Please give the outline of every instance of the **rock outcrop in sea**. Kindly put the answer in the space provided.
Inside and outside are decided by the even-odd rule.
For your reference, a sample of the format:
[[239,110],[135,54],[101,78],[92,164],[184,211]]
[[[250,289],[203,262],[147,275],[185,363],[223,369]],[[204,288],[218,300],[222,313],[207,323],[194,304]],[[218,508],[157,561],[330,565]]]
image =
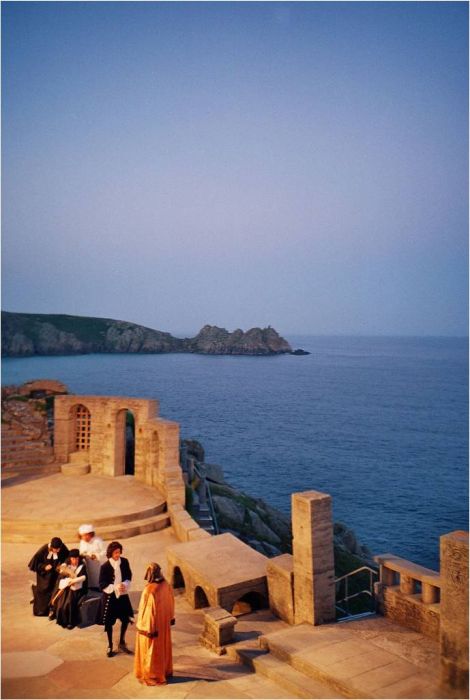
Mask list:
[[206,324],[194,338],[177,338],[168,333],[129,322],[110,319],[50,314],[30,314],[2,312],[2,356],[21,357],[36,355],[67,355],[93,353],[162,353],[177,352],[211,354],[256,355],[271,355],[292,353],[292,349],[288,342],[271,327],[263,328],[253,328],[247,331],[237,330],[230,332],[223,328]]

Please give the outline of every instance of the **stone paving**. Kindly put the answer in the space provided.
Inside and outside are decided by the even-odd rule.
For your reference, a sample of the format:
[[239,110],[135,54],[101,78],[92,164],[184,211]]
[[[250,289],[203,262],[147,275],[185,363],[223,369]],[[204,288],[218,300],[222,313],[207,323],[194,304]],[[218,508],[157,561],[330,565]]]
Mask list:
[[[283,698],[292,697],[276,683],[252,673],[245,667],[227,656],[217,656],[199,645],[198,637],[202,629],[202,611],[192,610],[183,596],[177,596],[176,625],[173,629],[173,645],[175,676],[169,684],[160,688],[140,686],[133,674],[133,658],[120,654],[110,660],[106,656],[106,638],[102,627],[94,626],[83,629],[65,630],[44,618],[34,617],[29,603],[34,575],[26,569],[29,558],[43,542],[36,545],[16,544],[4,544],[2,550],[2,698]],[[145,566],[151,559],[165,564],[164,549],[177,541],[170,527],[159,532],[142,535],[123,541],[124,555],[128,557],[133,571],[133,590],[130,595],[135,609],[138,604]],[[241,618],[237,627],[240,637],[250,638],[260,633],[278,629],[284,625],[265,612]],[[136,632],[130,626],[128,636],[129,647],[133,647]]]
[[304,624],[261,637],[261,647],[269,649],[270,654],[310,677],[326,682],[333,688],[351,697],[376,698],[433,698],[448,697],[439,686],[439,646],[437,642],[409,629],[379,616],[315,627]]

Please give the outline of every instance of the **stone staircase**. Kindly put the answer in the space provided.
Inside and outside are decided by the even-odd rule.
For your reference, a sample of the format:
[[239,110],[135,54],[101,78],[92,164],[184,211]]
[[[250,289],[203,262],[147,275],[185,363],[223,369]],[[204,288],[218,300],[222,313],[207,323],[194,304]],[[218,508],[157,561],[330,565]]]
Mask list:
[[274,682],[286,691],[286,697],[305,698],[312,699],[344,698],[345,696],[337,692],[326,684],[299,671],[266,650],[260,649],[257,640],[226,648],[228,655],[240,662],[258,674]]
[[50,473],[58,471],[58,467],[54,462],[54,454],[48,438],[43,436],[35,437],[27,433],[18,426],[2,425],[1,435],[2,443],[2,477],[9,479],[13,474],[17,476],[21,474]]
[[305,624],[295,626],[227,647],[227,653],[256,672],[276,682],[295,698],[442,698],[449,697],[439,686],[439,657],[437,643],[422,635],[392,623],[379,616],[374,619],[367,619],[315,627]]
[[[161,501],[151,508],[102,518],[97,517],[92,520],[98,535],[106,541],[117,540],[157,531],[170,526],[170,517],[167,511],[167,505],[165,501]],[[62,520],[58,518],[54,520],[37,522],[32,520],[14,518],[14,520],[2,519],[3,538],[5,542],[16,543],[26,543],[35,542],[42,538],[48,538],[53,533],[60,533],[60,537],[67,542],[75,541],[77,537],[77,519],[71,520]],[[42,534],[38,538],[38,529]]]

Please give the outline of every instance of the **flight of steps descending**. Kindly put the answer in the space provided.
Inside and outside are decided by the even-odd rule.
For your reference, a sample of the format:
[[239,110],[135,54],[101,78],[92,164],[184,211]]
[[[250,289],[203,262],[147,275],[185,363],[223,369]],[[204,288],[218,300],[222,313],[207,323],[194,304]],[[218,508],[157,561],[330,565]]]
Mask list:
[[23,474],[48,473],[58,471],[58,467],[54,462],[54,454],[48,436],[35,437],[26,433],[21,427],[2,424],[1,436],[2,440],[1,450],[2,478],[6,479]]
[[200,498],[197,492],[193,492],[193,500],[191,512],[194,519],[200,526],[203,529],[212,535],[216,534],[214,523],[206,495],[204,500]]
[[[170,526],[170,517],[167,511],[167,505],[164,500],[151,507],[138,511],[123,513],[115,516],[101,517],[94,517],[93,523],[98,535],[106,541],[123,539],[160,530]],[[4,542],[22,543],[35,542],[39,539],[50,537],[52,533],[60,533],[61,538],[65,541],[73,541],[77,536],[77,517],[72,520],[61,519],[59,515],[54,520],[37,522],[33,520],[15,518],[14,520],[2,519],[2,527]],[[38,538],[38,530],[41,534]]]
[[437,642],[413,631],[399,626],[380,616],[343,623],[314,626],[303,624],[260,636],[256,639],[238,643],[226,649],[228,653],[258,673],[271,679],[286,689],[293,697],[310,698],[442,698],[448,697],[439,686],[439,651]]
[[267,678],[282,687],[286,692],[286,697],[307,698],[344,698],[345,696],[319,680],[311,677],[294,668],[268,651],[260,648],[258,640],[251,640],[227,647],[227,654],[258,674]]

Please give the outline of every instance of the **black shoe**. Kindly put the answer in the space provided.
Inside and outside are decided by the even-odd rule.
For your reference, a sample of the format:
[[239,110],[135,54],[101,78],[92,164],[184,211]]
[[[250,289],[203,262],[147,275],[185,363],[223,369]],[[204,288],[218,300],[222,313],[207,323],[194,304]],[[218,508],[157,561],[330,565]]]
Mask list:
[[117,653],[113,651],[112,647],[109,647],[107,651],[107,657],[109,657],[110,658],[115,656],[116,654]]
[[127,646],[125,642],[123,642],[119,644],[119,650],[126,654],[131,655],[133,655],[133,653]]
[[56,619],[56,617],[55,613],[51,611],[48,616],[48,619],[51,621]]
[[73,625],[69,624],[68,626],[67,624],[67,629],[72,630],[70,629],[74,629],[75,625]]

